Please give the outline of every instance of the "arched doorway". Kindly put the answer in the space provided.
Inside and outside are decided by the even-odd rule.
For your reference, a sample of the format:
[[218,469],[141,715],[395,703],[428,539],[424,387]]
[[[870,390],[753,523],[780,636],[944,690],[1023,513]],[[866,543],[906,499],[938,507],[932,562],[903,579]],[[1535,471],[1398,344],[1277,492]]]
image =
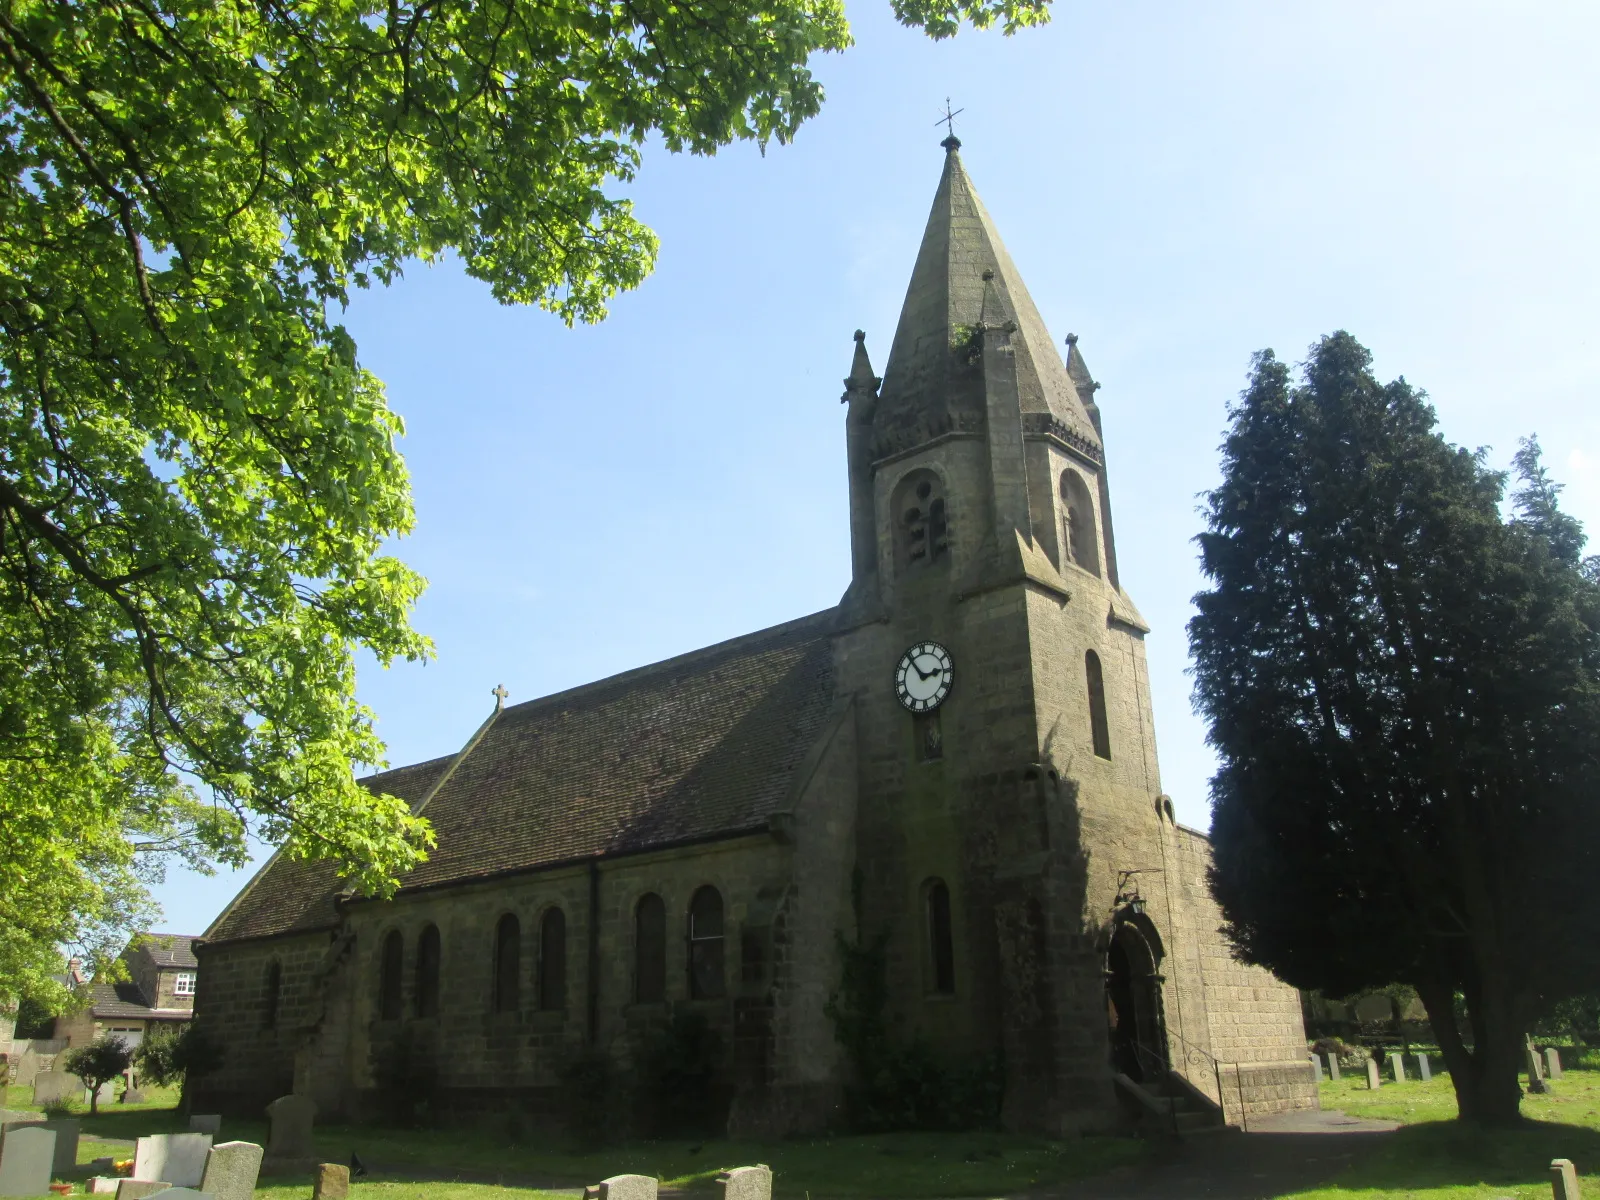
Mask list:
[[1146,918],[1118,916],[1106,959],[1106,990],[1109,1039],[1113,1069],[1137,1081],[1150,1081],[1163,1075],[1170,1066],[1164,1024],[1159,967],[1162,956],[1160,939]]

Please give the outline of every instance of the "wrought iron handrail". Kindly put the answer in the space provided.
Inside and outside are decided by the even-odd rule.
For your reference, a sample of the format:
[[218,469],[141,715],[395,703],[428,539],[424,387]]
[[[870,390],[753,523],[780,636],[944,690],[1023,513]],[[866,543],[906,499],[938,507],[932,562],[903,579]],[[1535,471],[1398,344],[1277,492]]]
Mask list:
[[1184,1051],[1185,1065],[1195,1070],[1203,1079],[1208,1065],[1216,1084],[1217,1101],[1225,1125],[1227,1120],[1223,1066],[1233,1066],[1239,1103],[1240,1128],[1248,1132],[1248,1120],[1242,1085],[1242,1069],[1239,1063],[1224,1064],[1209,1052],[1195,1045],[1169,1029],[1166,1033],[1169,1041],[1180,1043]]

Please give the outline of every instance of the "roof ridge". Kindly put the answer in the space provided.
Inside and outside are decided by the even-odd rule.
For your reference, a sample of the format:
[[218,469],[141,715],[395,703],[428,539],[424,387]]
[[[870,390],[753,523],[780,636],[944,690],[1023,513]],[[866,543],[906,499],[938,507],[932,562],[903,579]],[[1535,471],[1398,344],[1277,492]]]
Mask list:
[[515,714],[526,716],[545,706],[590,692],[623,684],[634,684],[652,675],[678,669],[696,660],[707,660],[723,654],[731,654],[757,640],[811,624],[824,628],[837,612],[837,606],[748,633],[661,660],[509,706],[503,710],[502,718]]

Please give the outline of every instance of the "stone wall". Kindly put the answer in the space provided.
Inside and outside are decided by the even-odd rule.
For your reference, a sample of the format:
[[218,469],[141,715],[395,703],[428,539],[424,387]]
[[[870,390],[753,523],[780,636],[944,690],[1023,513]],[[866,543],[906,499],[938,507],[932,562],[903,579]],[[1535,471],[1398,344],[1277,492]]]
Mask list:
[[[402,1041],[437,1075],[436,1103],[443,1113],[463,1118],[479,1112],[519,1110],[536,1117],[555,1115],[562,1070],[585,1045],[596,1044],[627,1070],[643,1036],[680,1008],[701,1013],[720,1032],[732,1072],[737,1011],[768,1002],[770,963],[747,969],[741,953],[765,946],[766,929],[789,880],[790,848],[771,836],[760,835],[400,896],[393,901],[347,903],[342,926],[321,933],[202,946],[197,1020],[226,1044],[226,1066],[196,1090],[199,1103],[219,1111],[250,1114],[291,1089],[313,1095],[324,1115],[365,1116],[376,1110],[375,1069]],[[703,885],[716,886],[724,901],[726,995],[719,999],[689,999],[686,915],[692,894]],[[643,1004],[634,1001],[634,908],[647,891],[661,895],[668,913],[667,1002]],[[542,915],[553,905],[563,909],[566,934],[566,992],[562,1006],[540,1009],[540,931]],[[495,928],[505,914],[517,916],[521,934],[518,1000],[512,1011],[492,1011]],[[431,923],[441,932],[440,1017],[417,1017],[416,958],[420,933]],[[402,1018],[382,1020],[379,1005],[382,946],[392,931],[403,938]],[[275,968],[280,985],[275,1014],[267,994]],[[761,937],[745,939],[747,925]]]
[[1238,962],[1222,929],[1223,918],[1204,881],[1210,862],[1210,842],[1198,832],[1179,827],[1175,843],[1195,917],[1194,937],[1201,959],[1211,1052],[1223,1064],[1235,1064],[1247,1114],[1318,1108],[1320,1100],[1308,1057],[1299,993],[1262,968]]

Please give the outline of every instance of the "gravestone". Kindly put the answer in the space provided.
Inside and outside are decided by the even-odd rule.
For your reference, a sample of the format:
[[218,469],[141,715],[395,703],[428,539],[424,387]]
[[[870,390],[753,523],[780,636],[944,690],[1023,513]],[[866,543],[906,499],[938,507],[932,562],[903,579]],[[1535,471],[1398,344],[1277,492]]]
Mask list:
[[120,1179],[115,1194],[117,1200],[142,1200],[157,1193],[172,1190],[172,1185],[164,1181],[154,1180]]
[[1547,1047],[1544,1053],[1547,1078],[1551,1080],[1561,1079],[1563,1074],[1559,1051],[1556,1047]]
[[1338,1053],[1332,1052],[1327,1055],[1328,1070],[1329,1076],[1333,1081],[1338,1081],[1342,1079],[1340,1061]]
[[1319,1084],[1323,1082],[1323,1072],[1321,1059],[1319,1055],[1311,1054],[1310,1059],[1313,1071],[1313,1078],[1315,1083]]
[[136,1143],[133,1179],[164,1182],[174,1187],[195,1188],[200,1184],[213,1139],[210,1134],[193,1133],[142,1136]]
[[121,1103],[126,1104],[137,1104],[144,1103],[146,1098],[144,1093],[141,1089],[135,1088],[127,1088],[121,1098]]
[[220,1133],[221,1114],[196,1114],[189,1117],[189,1131],[215,1135]]
[[1370,1057],[1366,1057],[1367,1082],[1369,1090],[1378,1090],[1381,1085],[1380,1071],[1376,1060]]
[[110,1195],[114,1196],[121,1181],[117,1177],[98,1176],[88,1179],[87,1194],[98,1195]]
[[606,1179],[597,1185],[586,1188],[584,1194],[585,1200],[657,1200],[659,1182],[653,1177],[638,1175],[620,1175]]
[[1391,1072],[1395,1082],[1400,1083],[1405,1082],[1406,1078],[1402,1052],[1390,1052],[1389,1059]]
[[159,1194],[168,1200],[215,1200],[202,1191],[186,1187],[172,1187]]
[[54,1160],[56,1136],[54,1131],[35,1125],[25,1125],[9,1129],[0,1135],[0,1196],[38,1196],[48,1194]]
[[307,1096],[291,1094],[280,1097],[267,1106],[266,1111],[270,1124],[270,1134],[266,1152],[268,1157],[275,1159],[307,1159],[313,1156],[312,1130],[317,1105]]
[[1550,1165],[1551,1180],[1554,1200],[1581,1200],[1578,1177],[1573,1161],[1566,1159],[1553,1159]]
[[769,1167],[763,1164],[734,1168],[720,1175],[718,1181],[722,1188],[723,1200],[771,1200],[772,1186],[772,1173]]
[[12,1119],[0,1124],[0,1130],[16,1127],[35,1126],[52,1130],[57,1134],[52,1172],[56,1176],[60,1176],[76,1167],[77,1162],[81,1125],[77,1119],[64,1119],[51,1121]]
[[1430,1055],[1425,1052],[1419,1052],[1417,1056],[1419,1071],[1419,1077],[1423,1082],[1431,1081],[1432,1075],[1430,1059]]
[[1541,1062],[1536,1050],[1529,1041],[1525,1048],[1526,1067],[1529,1078],[1528,1092],[1535,1094],[1540,1094],[1547,1091],[1542,1075]]
[[40,1107],[64,1101],[82,1102],[86,1094],[86,1089],[80,1079],[63,1071],[41,1071],[34,1079],[34,1104]]
[[350,1171],[348,1166],[337,1164],[323,1163],[316,1167],[313,1178],[313,1200],[347,1200],[350,1188]]
[[200,1182],[200,1191],[219,1200],[252,1200],[265,1152],[260,1145],[243,1141],[231,1141],[211,1146],[207,1154],[203,1173]]

